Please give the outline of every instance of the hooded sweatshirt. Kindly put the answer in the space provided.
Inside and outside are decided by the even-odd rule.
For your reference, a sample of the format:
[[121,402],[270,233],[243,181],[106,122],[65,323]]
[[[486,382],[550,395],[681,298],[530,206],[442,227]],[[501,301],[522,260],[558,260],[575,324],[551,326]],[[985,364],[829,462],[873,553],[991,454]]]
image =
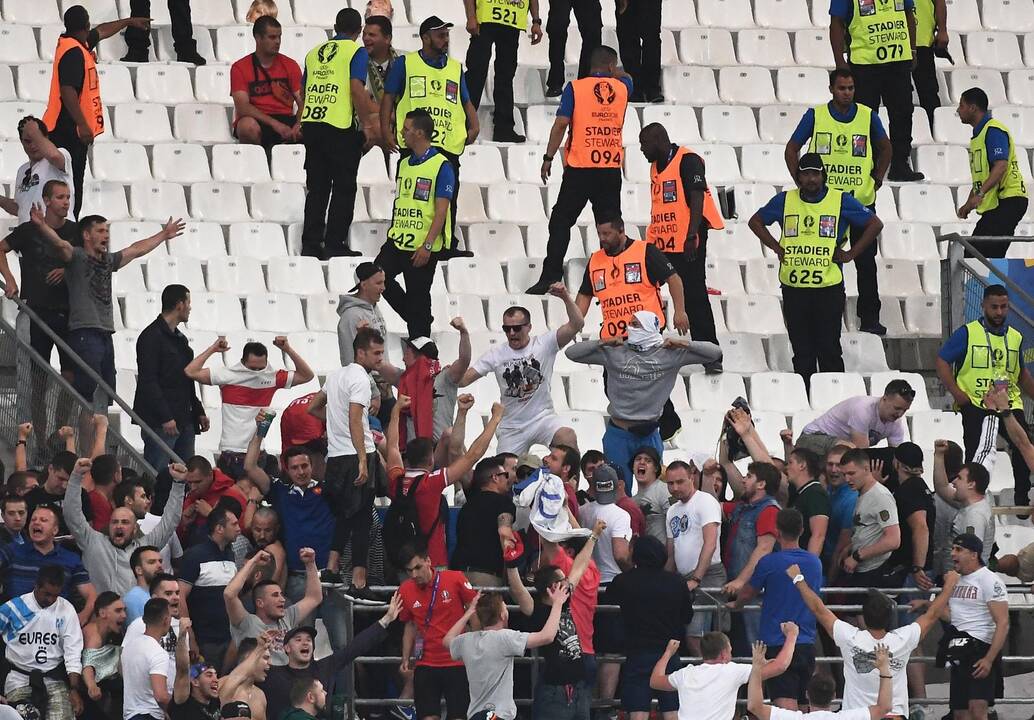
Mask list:
[[338,313],[340,317],[337,330],[341,365],[345,366],[354,362],[353,341],[359,325],[365,322],[370,327],[379,331],[383,337],[386,333],[386,323],[376,304],[372,304],[356,295],[342,295],[339,302]]
[[[238,515],[238,520],[243,515],[243,511],[247,506],[247,499],[244,495],[236,486],[234,480],[217,468],[213,468],[213,481],[207,492],[201,496],[196,496],[192,493],[183,499],[183,511],[198,500],[204,500],[214,509],[223,497],[230,497],[240,504],[241,511]],[[185,546],[192,543],[190,533],[193,528],[200,528],[204,526],[207,519],[197,512],[192,526],[185,525],[181,534]]]

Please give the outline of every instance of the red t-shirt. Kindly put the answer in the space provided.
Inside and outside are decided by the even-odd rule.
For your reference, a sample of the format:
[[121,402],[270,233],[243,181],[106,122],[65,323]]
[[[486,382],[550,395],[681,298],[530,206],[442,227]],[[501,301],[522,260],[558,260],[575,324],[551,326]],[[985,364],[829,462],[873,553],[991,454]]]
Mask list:
[[[579,638],[582,652],[586,654],[594,655],[593,643],[594,623],[594,615],[598,602],[598,590],[600,582],[600,573],[594,561],[590,560],[588,567],[574,591],[570,600],[570,608]],[[574,560],[560,547],[552,557],[551,563],[560,569],[566,576],[570,573]]]
[[324,423],[308,413],[308,408],[312,398],[318,394],[314,392],[293,400],[283,411],[281,417],[281,433],[282,447],[285,449],[325,437],[326,431]]
[[[420,483],[417,488],[415,498],[420,529],[425,536],[439,516],[442,493],[448,484],[445,468],[429,473]],[[444,567],[448,565],[448,560],[445,522],[438,523],[428,541],[428,551],[431,561],[437,567]],[[423,471],[411,471],[407,474],[404,468],[396,466],[388,469],[388,494],[391,499],[395,499],[398,478],[403,477],[403,493],[408,493],[412,483]]]
[[453,660],[441,641],[465,611],[464,606],[474,600],[476,592],[461,571],[441,570],[436,572],[440,579],[437,595],[429,624],[426,616],[432,599],[434,580],[421,588],[413,579],[406,580],[399,589],[403,607],[398,619],[404,622],[413,622],[419,635],[424,638],[423,655],[416,665],[431,667],[451,667],[462,666],[462,662]]
[[[760,538],[766,535],[778,536],[776,525],[776,517],[779,510],[778,506],[773,505],[762,510],[758,517],[756,525],[756,537]],[[738,528],[738,521],[730,526],[723,554],[723,558],[731,557],[731,546]],[[730,517],[741,501],[723,501],[722,507],[724,516]]]
[[93,518],[90,525],[96,530],[100,532],[106,532],[113,512],[113,508],[111,504],[105,496],[97,490],[93,490],[88,493],[88,497],[92,511]]
[[282,54],[278,54],[269,68],[263,68],[253,53],[237,61],[232,65],[230,73],[230,85],[231,95],[236,92],[246,92],[253,106],[264,113],[274,115],[293,115],[295,98],[301,91],[301,69],[294,60]]

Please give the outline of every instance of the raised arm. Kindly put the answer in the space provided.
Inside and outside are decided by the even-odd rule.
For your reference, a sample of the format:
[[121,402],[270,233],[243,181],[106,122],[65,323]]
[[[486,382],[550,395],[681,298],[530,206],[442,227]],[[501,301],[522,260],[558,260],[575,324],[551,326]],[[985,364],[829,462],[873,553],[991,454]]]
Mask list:
[[455,317],[450,321],[450,325],[459,332],[458,356],[456,360],[450,364],[448,370],[449,378],[453,383],[458,385],[462,380],[469,368],[472,356],[472,351],[469,332],[462,317]]
[[533,612],[534,608],[534,601],[530,593],[524,584],[518,568],[514,567],[507,567],[507,579],[511,594],[517,605],[521,613],[526,616],[530,616]]
[[[592,560],[593,550],[602,533],[606,528],[606,523],[602,520],[597,520],[584,546],[581,550],[574,558],[570,572],[568,575],[568,582],[573,588],[577,586]],[[563,548],[558,548],[558,552],[564,552]]]
[[307,409],[307,413],[326,423],[326,410],[327,398],[325,390],[319,390],[310,401]]
[[[58,256],[60,260],[66,263],[71,260],[73,253],[73,246],[59,236],[54,229],[49,226],[46,222],[44,213],[39,206],[34,205],[30,210],[30,219],[34,224],[39,232],[47,240]],[[78,107],[78,101],[76,101],[76,107]]]
[[94,541],[94,537],[102,534],[94,530],[85,517],[82,505],[82,482],[84,477],[90,470],[92,466],[92,460],[85,458],[79,458],[76,462],[66,487],[62,509],[62,514],[69,529],[80,546],[85,546]]
[[204,385],[211,385],[211,373],[210,369],[204,367],[205,363],[216,353],[221,353],[226,352],[231,348],[224,337],[220,336],[207,348],[192,359],[184,369],[184,374],[193,381],[198,382]]
[[942,619],[952,593],[960,577],[956,571],[949,570],[944,573],[941,591],[934,600],[928,606],[925,613],[917,618],[915,622],[919,625],[922,638]]
[[185,703],[191,694],[190,669],[190,663],[188,647],[189,643],[188,639],[191,622],[189,618],[182,618],[180,622],[175,651],[175,659],[176,673],[173,691],[173,703],[179,705]]
[[878,643],[874,646],[876,666],[879,674],[879,687],[876,705],[870,706],[870,720],[879,720],[893,709],[893,681],[894,677],[891,671],[890,654],[886,644]]
[[404,467],[403,461],[399,447],[399,430],[401,413],[412,405],[409,396],[400,394],[392,408],[388,425],[385,429],[385,464],[387,468],[398,467]]
[[[829,636],[833,637],[833,626],[837,619],[834,613],[827,608],[818,594],[811,589],[806,580],[802,580],[795,585],[809,611],[813,614]],[[798,574],[802,574],[799,565],[793,564],[785,570],[787,575],[792,581]]]
[[271,560],[270,554],[264,550],[260,550],[246,561],[224,588],[223,598],[229,621],[231,626],[238,626],[244,621],[248,613],[241,600],[240,595],[248,578],[252,577],[259,565],[267,565]]
[[784,643],[776,657],[767,661],[761,672],[761,680],[768,680],[781,674],[788,669],[792,661],[794,650],[799,632],[798,626],[792,622],[782,622],[780,627],[785,639]]
[[563,606],[570,594],[570,587],[566,584],[560,584],[547,589],[551,604],[550,613],[545,624],[542,629],[528,636],[526,647],[532,649],[548,645],[555,639],[558,629]]
[[117,34],[130,27],[145,31],[149,31],[151,26],[151,18],[139,17],[130,17],[99,24],[94,28],[98,34],[99,39],[103,40]]
[[185,223],[180,219],[169,218],[161,230],[153,236],[136,241],[122,251],[122,259],[120,267],[124,266],[136,259],[151,252],[164,242],[180,236],[185,228]]
[[649,683],[651,689],[666,692],[671,692],[676,690],[670,683],[668,679],[667,667],[672,657],[676,656],[682,643],[678,640],[669,640],[667,645],[662,655],[655,664],[651,672]]
[[557,344],[561,348],[568,344],[582,329],[584,325],[584,316],[572,298],[564,283],[556,282],[551,285],[548,291],[551,296],[561,299],[564,303],[568,318],[567,322],[556,331]]
[[187,468],[179,462],[169,465],[168,470],[172,480],[172,486],[161,517],[158,523],[140,539],[140,545],[150,545],[161,548],[165,546],[172,538],[181,519],[186,485]]
[[477,608],[477,604],[482,592],[478,591],[474,599],[468,605],[464,613],[453,625],[443,638],[442,643],[446,650],[450,650],[452,642],[465,631],[467,625],[471,618],[475,613]]
[[450,464],[447,469],[447,476],[454,482],[465,477],[479,460],[485,455],[503,416],[504,409],[501,403],[495,402],[492,407],[491,415],[482,432],[472,443],[470,447],[461,457]]
[[740,408],[731,408],[726,415],[726,418],[743,440],[745,446],[753,461],[758,462],[772,463],[772,458],[757,432],[750,415]]
[[289,342],[287,336],[278,336],[274,339],[273,344],[284,352],[292,362],[295,368],[292,385],[295,386],[303,384],[313,379],[315,374],[309,365]]
[[244,471],[249,480],[256,485],[263,495],[269,494],[271,479],[258,462],[265,433],[260,431],[266,412],[262,410],[256,415],[256,430],[248,445],[244,461]]
[[303,564],[306,575],[305,593],[303,597],[295,603],[300,617],[306,617],[319,606],[323,599],[322,587],[320,581],[319,571],[316,566],[315,552],[312,548],[304,547],[299,550],[299,557]]
[[748,683],[747,709],[750,714],[754,715],[757,720],[769,720],[771,713],[771,707],[764,702],[763,680],[762,674],[766,665],[766,658],[767,646],[761,641],[754,641],[752,649],[752,668]]

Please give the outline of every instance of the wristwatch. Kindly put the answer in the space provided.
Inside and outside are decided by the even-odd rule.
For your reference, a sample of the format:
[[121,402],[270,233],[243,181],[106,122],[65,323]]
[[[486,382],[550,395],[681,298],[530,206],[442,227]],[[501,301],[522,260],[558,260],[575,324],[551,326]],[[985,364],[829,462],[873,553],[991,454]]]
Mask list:
[[795,585],[805,580],[803,573],[797,573],[792,579],[792,584]]
[[552,155],[544,154],[543,157],[543,161],[548,162],[552,162],[554,158],[553,157]]
[[923,572],[924,568],[920,566],[916,565],[915,565],[911,567],[910,572],[911,574],[915,574],[919,572]]
[[851,554],[851,556],[856,562],[861,563],[863,560],[860,555],[860,551],[856,549]]
[[541,22],[541,18],[532,18],[532,24],[535,25],[541,25],[542,21]]
[[425,242],[422,247],[423,247],[423,249],[429,252],[433,249],[433,244],[429,242]]

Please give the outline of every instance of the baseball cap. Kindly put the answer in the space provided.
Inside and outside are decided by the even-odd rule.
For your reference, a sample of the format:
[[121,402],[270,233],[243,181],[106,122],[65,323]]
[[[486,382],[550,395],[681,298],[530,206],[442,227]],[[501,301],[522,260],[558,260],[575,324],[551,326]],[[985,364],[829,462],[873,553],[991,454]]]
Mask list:
[[640,446],[633,454],[633,462],[638,456],[643,455],[649,458],[654,464],[658,473],[661,471],[662,466],[660,454],[658,452],[653,446]]
[[355,272],[357,283],[349,292],[353,293],[359,290],[360,283],[368,279],[379,272],[383,272],[382,268],[373,262],[368,261],[359,264],[356,268]]
[[799,171],[817,171],[822,172],[824,169],[824,165],[821,157],[816,153],[807,153],[800,157],[798,168]]
[[420,24],[419,31],[420,36],[432,31],[447,28],[452,28],[454,24],[446,22],[437,16],[433,15],[427,18]]
[[427,357],[434,359],[438,359],[439,353],[437,346],[429,337],[423,336],[406,339],[403,341],[410,346],[415,351]]
[[957,546],[975,553],[981,559],[984,547],[983,541],[973,533],[963,533],[956,536],[952,542],[953,546]]
[[190,666],[189,671],[190,679],[193,680],[199,678],[207,669],[214,669],[212,666],[204,662],[199,662]]
[[604,464],[597,467],[594,472],[593,482],[596,501],[600,504],[613,504],[616,499],[616,488],[618,481],[617,473],[613,467],[608,464]]
[[316,628],[312,626],[303,626],[305,625],[295,627],[287,631],[282,642],[286,643],[296,635],[302,633],[306,633],[314,640],[317,634]]
[[924,460],[924,455],[922,450],[917,444],[910,442],[904,442],[896,447],[894,453],[894,459],[907,468],[918,469],[922,469]]
[[533,453],[529,452],[523,456],[518,461],[517,468],[526,467],[536,470],[544,466],[543,465],[542,457]]
[[246,702],[240,701],[232,701],[221,706],[220,715],[224,720],[234,718],[251,718],[252,714],[249,706]]

